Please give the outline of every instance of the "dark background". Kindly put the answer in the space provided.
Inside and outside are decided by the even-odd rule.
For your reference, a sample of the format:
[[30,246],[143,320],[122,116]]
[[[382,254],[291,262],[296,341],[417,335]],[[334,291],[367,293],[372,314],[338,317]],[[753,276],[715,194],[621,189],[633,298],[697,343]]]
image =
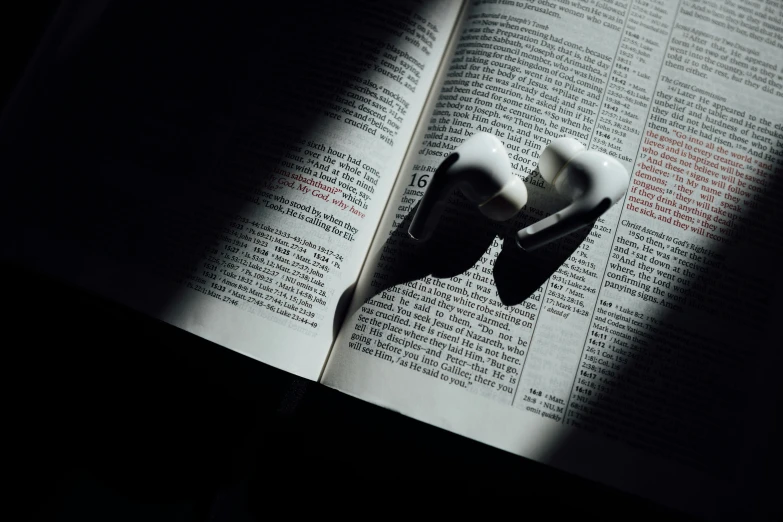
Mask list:
[[[465,515],[468,510],[481,510],[483,515],[541,516],[596,515],[606,518],[672,520],[686,517],[646,501],[446,432],[282,372],[111,302],[18,266],[4,265],[6,386],[5,447],[12,490],[6,508],[17,518],[36,520],[123,520],[240,521],[259,520],[279,511],[353,511],[356,499],[384,510],[387,505],[412,515],[423,507],[439,515]],[[59,3],[50,0],[2,8],[4,68],[0,93],[4,107]],[[329,500],[316,500],[316,492],[333,489]],[[434,484],[412,483],[424,479]],[[376,479],[392,482],[375,485]]]

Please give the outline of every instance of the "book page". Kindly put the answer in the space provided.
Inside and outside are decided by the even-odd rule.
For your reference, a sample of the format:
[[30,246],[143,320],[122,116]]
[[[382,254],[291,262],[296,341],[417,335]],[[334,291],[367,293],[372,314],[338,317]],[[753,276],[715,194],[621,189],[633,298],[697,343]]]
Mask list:
[[[769,508],[760,463],[770,457],[769,425],[775,402],[773,370],[780,361],[773,319],[779,311],[777,257],[781,240],[780,178],[783,161],[782,9],[769,3],[695,2],[476,2],[471,5],[417,153],[405,165],[348,317],[323,376],[325,384],[480,441],[586,476],[703,516],[742,516]],[[455,191],[432,239],[417,244],[406,233],[417,204],[438,164],[469,135],[491,131],[504,142],[516,173],[523,177],[529,191],[528,205],[511,223],[492,223]],[[512,234],[569,204],[535,172],[539,152],[552,138],[574,136],[589,148],[616,156],[633,176],[626,196],[593,224],[539,250],[524,253],[515,246]]]
[[4,172],[15,181],[5,192],[5,258],[32,265],[125,303],[220,344],[310,379],[318,378],[334,338],[338,305],[353,288],[461,6],[451,2],[399,3],[389,6],[382,2],[298,3],[269,10],[263,5],[176,2],[162,5],[118,1],[86,3],[64,35],[43,52],[49,58],[23,93],[26,103],[3,121]]

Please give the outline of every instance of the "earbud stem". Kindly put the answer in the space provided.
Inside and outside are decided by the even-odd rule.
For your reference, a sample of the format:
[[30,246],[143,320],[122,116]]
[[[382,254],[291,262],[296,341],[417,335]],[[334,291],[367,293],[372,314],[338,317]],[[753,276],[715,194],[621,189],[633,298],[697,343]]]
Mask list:
[[607,210],[612,204],[611,199],[605,198],[596,207],[589,209],[580,201],[575,202],[564,209],[540,221],[517,232],[516,242],[519,247],[525,250],[530,251],[541,247],[591,223]]
[[455,152],[449,156],[439,167],[433,175],[424,195],[421,199],[408,231],[410,237],[419,241],[425,241],[430,238],[446,205],[446,199],[444,195],[452,190],[455,184],[453,179],[442,174],[459,158]]

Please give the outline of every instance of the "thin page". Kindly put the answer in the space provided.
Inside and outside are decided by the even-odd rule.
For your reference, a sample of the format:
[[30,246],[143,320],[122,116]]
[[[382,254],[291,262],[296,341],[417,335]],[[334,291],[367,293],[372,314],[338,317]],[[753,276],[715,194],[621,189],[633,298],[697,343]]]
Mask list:
[[264,4],[175,2],[166,4],[115,2],[73,7],[72,28],[43,51],[47,59],[22,94],[26,104],[4,120],[3,131],[3,171],[13,181],[7,189],[5,258],[31,265],[118,300],[217,343],[310,379],[317,379],[335,336],[337,306],[354,285],[461,6],[446,1],[425,3],[344,2],[337,5],[309,2],[269,9]]
[[[681,2],[517,4],[482,2],[471,5],[417,153],[406,162],[347,320],[327,365],[323,383],[494,446],[644,495],[678,508],[706,516],[766,509],[760,466],[767,456],[776,352],[773,337],[779,279],[775,265],[782,235],[779,205],[783,134],[780,7],[759,3],[739,9],[729,3]],[[513,166],[529,188],[528,205],[514,222],[494,224],[455,192],[432,240],[416,244],[406,233],[416,206],[438,164],[465,138],[479,131],[492,132],[504,141]],[[569,204],[534,171],[539,153],[551,139],[563,136],[576,137],[590,149],[611,153],[633,174],[626,197],[590,226],[531,253],[518,250],[512,234]]]

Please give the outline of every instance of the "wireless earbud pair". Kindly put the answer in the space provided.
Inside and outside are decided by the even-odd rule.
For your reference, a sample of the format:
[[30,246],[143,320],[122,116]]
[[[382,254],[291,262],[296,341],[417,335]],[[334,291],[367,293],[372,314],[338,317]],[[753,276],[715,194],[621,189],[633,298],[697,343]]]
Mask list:
[[[554,186],[558,193],[573,200],[570,205],[554,214],[517,232],[516,239],[518,246],[526,250],[532,250],[572,232],[592,222],[623,197],[631,180],[626,170],[615,158],[596,151],[587,151],[583,144],[572,138],[558,138],[545,147],[540,156],[538,169],[543,178]],[[435,227],[445,205],[446,198],[457,186],[469,201],[477,205],[483,214],[496,221],[505,221],[517,214],[527,202],[527,190],[521,179],[513,174],[505,147],[499,139],[489,133],[478,133],[471,137],[446,158],[435,173],[420,203],[409,229],[410,237],[419,240],[427,240]]]

